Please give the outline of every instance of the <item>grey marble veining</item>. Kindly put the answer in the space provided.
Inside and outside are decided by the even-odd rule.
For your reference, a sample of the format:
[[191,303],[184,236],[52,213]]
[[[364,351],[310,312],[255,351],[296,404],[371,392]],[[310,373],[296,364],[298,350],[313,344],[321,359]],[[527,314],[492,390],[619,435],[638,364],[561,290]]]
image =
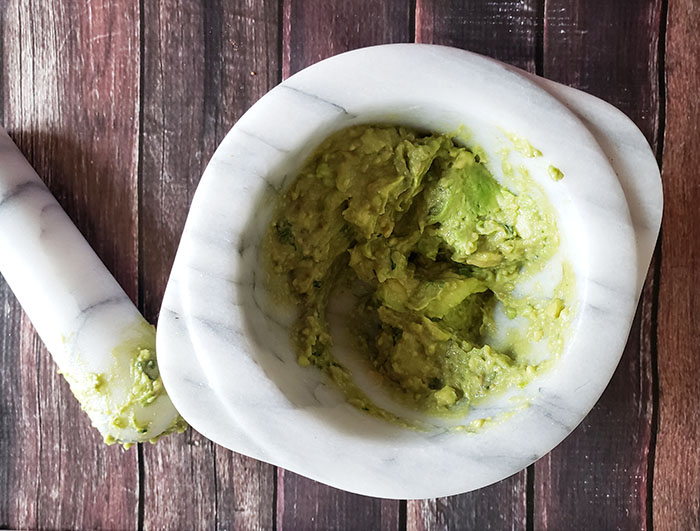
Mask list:
[[[125,293],[108,271],[4,130],[0,129],[0,271],[11,288],[62,372],[66,375],[92,422],[105,438],[127,443],[145,441],[162,433],[179,416],[168,397],[163,395],[146,408],[136,403],[123,410],[125,418],[133,415],[140,422],[150,424],[145,432],[139,432],[132,426],[119,427],[112,424],[115,413],[123,403],[129,402],[132,380],[129,374],[133,352],[123,352],[118,348],[128,342],[147,347],[154,343],[154,333]],[[94,390],[94,376],[106,374],[102,398],[86,400],[84,396]]]
[[[448,495],[475,489],[511,475],[541,457],[568,435],[591,409],[609,381],[624,347],[660,223],[661,191],[657,164],[641,133],[623,114],[592,96],[535,77],[482,56],[446,47],[422,45],[390,45],[363,49],[333,57],[294,75],[262,98],[237,123],[218,148],[196,192],[165,295],[158,333],[158,356],[166,388],[179,411],[194,428],[223,446],[348,491],[390,498],[422,498]],[[488,156],[487,165],[496,178],[504,180],[500,154],[509,133],[528,139],[544,156],[530,159],[511,152],[511,163],[524,166],[543,189],[557,211],[562,244],[557,260],[571,262],[577,278],[577,314],[564,353],[553,369],[537,377],[529,386],[474,408],[469,418],[510,415],[474,433],[457,432],[434,420],[426,419],[427,431],[406,430],[367,415],[350,406],[317,369],[300,367],[289,345],[288,330],[294,311],[270,303],[260,279],[259,244],[278,194],[313,148],[327,135],[349,125],[373,122],[395,123],[444,132],[463,131],[466,144],[478,144]],[[556,183],[546,176],[549,163],[564,171],[564,179]]]

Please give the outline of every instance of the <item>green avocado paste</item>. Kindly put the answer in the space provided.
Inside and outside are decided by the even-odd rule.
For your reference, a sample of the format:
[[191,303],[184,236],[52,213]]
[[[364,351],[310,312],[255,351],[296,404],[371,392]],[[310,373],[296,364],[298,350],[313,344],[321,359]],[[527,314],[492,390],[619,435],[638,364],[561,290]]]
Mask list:
[[[568,300],[574,280],[567,266],[552,297],[514,296],[517,282],[539,271],[559,248],[559,235],[551,206],[530,178],[527,190],[514,193],[497,182],[484,164],[483,157],[456,143],[451,135],[426,134],[404,127],[364,125],[343,130],[326,139],[306,161],[294,181],[281,196],[262,245],[268,289],[282,300],[294,302],[300,311],[290,333],[301,366],[313,365],[327,373],[342,388],[351,404],[386,418],[392,415],[375,407],[353,383],[351,374],[334,358],[327,309],[330,296],[341,289],[354,293],[357,301],[349,324],[358,349],[392,395],[403,404],[432,415],[462,413],[475,401],[515,386],[524,387],[544,363],[532,362],[531,345],[545,338],[554,353],[562,351],[563,335],[571,316]],[[514,329],[494,344],[497,329],[494,316],[497,305],[507,320],[522,317],[527,324],[524,331]]]

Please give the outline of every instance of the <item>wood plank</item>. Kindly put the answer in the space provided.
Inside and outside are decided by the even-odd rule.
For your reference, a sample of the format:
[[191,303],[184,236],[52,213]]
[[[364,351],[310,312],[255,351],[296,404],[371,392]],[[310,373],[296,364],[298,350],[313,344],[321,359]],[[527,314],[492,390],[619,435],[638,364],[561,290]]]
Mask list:
[[[648,472],[652,433],[653,396],[652,337],[656,312],[652,268],[621,362],[602,398],[576,431],[556,449],[536,464],[534,479],[534,528],[563,529],[584,526],[591,529],[646,529],[648,517]],[[628,0],[624,2],[548,0],[546,4],[543,72],[546,77],[583,89],[614,104],[634,120],[654,148],[657,144],[659,128],[659,94],[658,49],[661,9],[661,0]]]
[[[216,146],[241,114],[279,80],[279,13],[277,1],[215,1],[144,0],[143,153],[141,163],[141,298],[146,318],[155,321],[190,202],[199,179]],[[183,436],[167,438],[154,446],[144,445],[144,528],[173,529],[270,529],[273,523],[274,468],[228,452],[191,430]]]
[[[16,0],[3,3],[2,65],[5,74],[1,80],[5,127],[127,292],[135,299],[137,292],[137,170],[139,58],[138,0],[127,0],[116,6],[106,0],[94,0],[88,4],[55,0],[28,2]],[[0,400],[0,492],[11,494],[0,507],[0,524],[17,528],[133,529],[137,527],[138,477],[137,452],[104,445],[92,427],[27,320],[5,288],[0,336],[3,340],[2,393]]]
[[467,2],[460,0],[416,0],[415,41],[457,47],[486,55],[534,73],[536,69],[537,51],[537,34],[539,26],[538,13],[539,2],[535,0],[475,0]]
[[410,0],[391,0],[380,2],[373,0],[328,0],[321,3],[313,0],[283,0],[283,50],[282,71],[284,79],[305,67],[326,58],[352,49],[379,44],[411,41],[413,28],[411,26],[412,14]]
[[[36,527],[36,507],[33,501],[36,497],[37,487],[38,444],[36,440],[38,427],[34,416],[37,410],[36,391],[36,372],[30,364],[28,370],[23,370],[24,364],[21,336],[22,313],[18,303],[4,281],[0,276],[0,368],[0,389],[4,390],[0,398],[0,492],[5,493],[16,492],[15,496],[0,495],[0,529],[25,526],[29,528]],[[26,473],[21,472],[20,467],[25,469]]]
[[[283,0],[283,27],[282,72],[285,78],[301,69],[322,59],[351,49],[384,43],[412,41],[411,14],[410,0],[393,0],[385,2],[377,2],[373,0],[361,0],[350,2],[343,0],[328,0],[321,3],[308,0]],[[277,529],[397,529],[399,522],[399,502],[359,496],[319,484],[287,471],[278,472]]]
[[[537,47],[537,2],[533,0],[523,2],[514,0],[503,1],[485,0],[462,2],[455,0],[418,0],[416,4],[416,41],[453,46],[484,54],[532,72],[536,71]],[[527,472],[523,471],[501,482],[475,492],[435,500],[409,501],[407,511],[407,528],[423,531],[462,528],[493,529],[525,529],[527,517]]]
[[498,483],[474,492],[443,498],[424,500],[409,500],[407,510],[407,529],[418,531],[446,531],[454,529],[477,529],[481,530],[512,529],[526,529],[526,501],[527,493],[525,473],[524,471]]
[[661,278],[659,289],[658,364],[659,380],[659,421],[654,478],[653,521],[655,529],[664,530],[679,529],[700,530],[700,415],[697,398],[700,394],[700,369],[698,363],[698,350],[700,343],[700,326],[697,317],[700,307],[700,221],[697,210],[700,193],[697,169],[700,164],[700,44],[697,37],[700,26],[700,5],[694,0],[680,0],[669,3],[665,61],[667,78],[663,175],[665,203],[663,238],[661,248]]
[[302,529],[309,531],[354,530],[361,531],[375,529],[390,531],[399,529],[398,501],[366,497],[329,487],[280,468],[278,472],[277,528],[293,530]]

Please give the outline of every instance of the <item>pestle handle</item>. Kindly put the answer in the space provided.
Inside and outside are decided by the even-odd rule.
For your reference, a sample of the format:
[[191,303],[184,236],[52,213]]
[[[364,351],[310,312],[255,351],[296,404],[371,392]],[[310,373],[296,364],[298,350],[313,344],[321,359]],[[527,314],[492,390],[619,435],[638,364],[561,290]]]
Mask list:
[[0,127],[0,270],[63,374],[79,402],[107,443],[118,442],[126,445],[154,439],[168,433],[184,430],[185,426],[164,390],[155,358],[155,329],[148,324],[4,130]]

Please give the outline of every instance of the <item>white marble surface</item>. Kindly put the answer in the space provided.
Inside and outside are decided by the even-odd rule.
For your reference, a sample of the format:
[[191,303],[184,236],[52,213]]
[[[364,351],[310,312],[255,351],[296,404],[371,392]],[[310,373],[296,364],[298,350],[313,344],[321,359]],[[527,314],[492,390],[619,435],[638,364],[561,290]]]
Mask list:
[[[389,45],[358,50],[323,61],[295,75],[268,93],[239,120],[218,148],[196,192],[165,295],[158,328],[158,357],[165,384],[176,407],[194,428],[223,446],[348,491],[389,498],[422,498],[448,495],[475,489],[509,476],[538,459],[566,437],[591,409],[609,381],[623,351],[660,223],[661,193],[657,164],[641,134],[623,114],[589,95],[539,79],[492,60],[460,50],[429,45]],[[521,159],[557,209],[563,256],[573,264],[577,279],[577,313],[566,348],[557,365],[519,393],[476,408],[470,415],[484,417],[515,409],[513,416],[471,435],[447,430],[437,421],[425,432],[406,430],[371,417],[351,407],[315,368],[299,368],[290,347],[287,330],[291,312],[268,304],[258,261],[258,244],[268,222],[277,194],[312,149],[329,133],[355,123],[392,122],[450,133],[465,125],[468,133],[467,144],[476,143],[487,151],[489,170],[502,179],[499,150],[507,132],[527,138],[544,156],[536,159]],[[545,176],[548,163],[564,171],[564,180],[555,183]]]
[[117,348],[127,343],[153,348],[155,340],[153,331],[74,225],[4,130],[0,127],[0,271],[29,317],[60,369],[78,385],[88,389],[94,385],[93,375],[105,373],[110,378],[103,388],[110,391],[102,400],[83,400],[81,405],[102,435],[126,443],[143,441],[161,434],[178,416],[168,397],[164,394],[147,407],[135,403],[124,411],[126,418],[133,414],[140,423],[150,422],[148,430],[141,434],[129,426],[120,428],[112,424],[113,412],[129,399],[132,381],[130,373],[133,351],[122,352]]

